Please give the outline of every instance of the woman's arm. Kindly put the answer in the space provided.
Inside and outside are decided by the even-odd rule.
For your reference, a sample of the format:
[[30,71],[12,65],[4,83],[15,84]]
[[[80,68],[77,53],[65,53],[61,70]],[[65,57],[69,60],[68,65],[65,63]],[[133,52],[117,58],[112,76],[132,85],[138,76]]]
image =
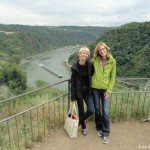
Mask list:
[[106,92],[110,94],[112,93],[115,83],[116,75],[116,62],[114,59],[114,61],[110,75],[110,79],[109,86]]
[[75,83],[76,83],[75,70],[71,68],[72,73],[71,76],[71,101],[75,101],[76,100],[75,93],[76,89],[75,91],[76,87]]

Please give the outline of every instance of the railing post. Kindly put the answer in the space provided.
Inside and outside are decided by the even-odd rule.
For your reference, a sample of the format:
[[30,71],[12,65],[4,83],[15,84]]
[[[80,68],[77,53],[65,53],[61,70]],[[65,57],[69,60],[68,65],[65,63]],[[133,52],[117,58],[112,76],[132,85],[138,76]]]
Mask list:
[[70,108],[70,91],[71,93],[70,84],[70,78],[68,81],[68,112]]

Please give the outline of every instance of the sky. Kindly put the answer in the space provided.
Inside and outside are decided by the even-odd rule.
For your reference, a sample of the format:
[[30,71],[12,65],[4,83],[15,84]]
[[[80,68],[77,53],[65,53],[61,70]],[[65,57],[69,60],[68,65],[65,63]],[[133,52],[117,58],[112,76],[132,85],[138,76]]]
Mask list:
[[134,22],[141,22],[150,21],[150,0],[0,0],[0,24],[17,24],[28,25],[51,26],[63,26],[61,25],[67,26],[71,25],[80,26],[108,26],[106,27],[119,26],[127,23]]

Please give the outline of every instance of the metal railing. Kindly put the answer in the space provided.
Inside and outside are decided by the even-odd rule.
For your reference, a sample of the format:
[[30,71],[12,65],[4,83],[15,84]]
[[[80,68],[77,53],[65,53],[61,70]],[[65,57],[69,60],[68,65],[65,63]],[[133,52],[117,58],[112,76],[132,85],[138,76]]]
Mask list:
[[[38,141],[42,140],[45,135],[54,131],[56,127],[60,128],[63,123],[64,125],[64,117],[67,113],[69,108],[68,108],[70,104],[69,98],[70,100],[70,80],[66,80],[56,84],[41,88],[34,91],[30,92],[2,101],[1,102],[0,104],[4,106],[6,103],[10,105],[8,108],[12,107],[14,103],[14,106],[18,106],[17,103],[19,103],[21,108],[22,107],[27,103],[20,103],[20,99],[21,101],[23,97],[25,102],[26,99],[27,101],[26,96],[30,95],[31,99],[38,94],[42,94],[45,95],[47,91],[48,92],[53,92],[47,94],[55,94],[52,96],[56,98],[47,99],[50,98],[45,96],[44,97],[45,102],[42,103],[35,106],[31,108],[26,109],[23,111],[17,113],[16,114],[14,109],[14,114],[0,121],[0,148],[1,150],[10,149],[15,149],[13,150],[31,148],[34,141]],[[68,84],[67,91],[62,93],[61,95],[55,97],[56,93],[55,92],[59,89],[52,91],[51,87],[55,85],[61,84],[62,83],[66,83]],[[38,93],[42,91],[42,93]],[[10,114],[10,112],[7,113]]]
[[[67,83],[67,91],[62,93],[61,95],[56,94],[54,90],[48,89],[55,85],[49,86],[27,93],[11,98],[1,102],[1,104],[5,104],[6,102],[12,104],[11,106],[18,106],[17,103],[19,103],[21,108],[27,103],[20,103],[21,98],[25,98],[24,101],[26,100],[26,96],[30,94],[31,100],[34,96],[35,100],[37,95],[41,95],[40,98],[43,98],[42,94],[44,95],[45,101],[32,107],[16,113],[0,121],[0,149],[3,150],[7,149],[18,150],[22,149],[31,148],[33,143],[37,141],[41,141],[47,134],[52,134],[56,128],[60,128],[63,127],[64,121],[70,106],[70,80],[65,80],[54,85],[63,83]],[[111,96],[110,113],[110,117],[111,121],[123,121],[121,120],[131,121],[135,119],[138,120],[142,120],[150,116],[150,91],[141,91],[137,92],[113,92]],[[45,96],[48,91],[50,95],[54,93],[53,98]],[[93,115],[90,119],[93,121]],[[15,100],[15,104],[13,104],[14,102]]]
[[[1,120],[14,115],[27,109],[42,103],[51,99],[54,97],[61,95],[65,93],[69,93],[70,91],[70,87],[67,85],[70,85],[70,80],[66,80],[50,85],[37,89],[36,90],[24,93],[17,96],[12,97],[4,100],[0,101],[0,120]],[[64,87],[63,90],[59,90],[59,86],[62,85]],[[68,99],[70,99],[70,95],[68,95]]]
[[132,92],[113,92],[111,96],[110,113],[111,121],[113,121],[130,120],[130,121],[135,119],[138,120],[142,121],[144,119],[149,117],[150,115],[150,91],[134,91]]

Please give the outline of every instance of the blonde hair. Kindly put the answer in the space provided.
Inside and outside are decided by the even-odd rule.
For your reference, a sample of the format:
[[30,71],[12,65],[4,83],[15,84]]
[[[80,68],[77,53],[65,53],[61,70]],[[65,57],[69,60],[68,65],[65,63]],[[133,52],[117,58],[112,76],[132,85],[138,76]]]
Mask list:
[[86,47],[81,47],[83,48],[80,48],[79,53],[80,55],[83,51],[84,52],[89,56],[90,54],[90,50]]
[[103,42],[99,42],[96,46],[93,56],[95,58],[99,56],[101,57],[99,53],[100,46],[104,46],[106,48],[107,52],[107,59],[109,56],[109,52],[110,48]]

